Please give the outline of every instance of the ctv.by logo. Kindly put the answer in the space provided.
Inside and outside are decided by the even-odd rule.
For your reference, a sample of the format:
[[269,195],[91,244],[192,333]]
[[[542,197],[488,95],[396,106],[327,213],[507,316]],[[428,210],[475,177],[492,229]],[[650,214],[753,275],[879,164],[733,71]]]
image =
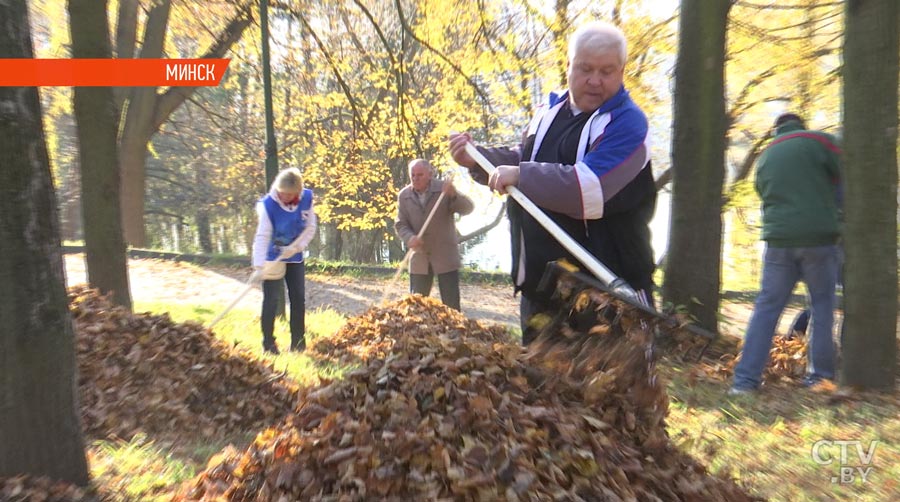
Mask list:
[[[869,441],[868,446],[864,448],[863,442],[858,440],[827,440],[823,439],[815,442],[812,447],[811,454],[813,461],[820,465],[831,465],[839,460],[839,475],[831,477],[831,483],[846,484],[851,483],[858,479],[864,484],[872,471],[871,466],[879,440]],[[839,457],[835,458],[830,452],[835,446],[840,448]],[[855,458],[851,458],[851,453],[855,453]]]

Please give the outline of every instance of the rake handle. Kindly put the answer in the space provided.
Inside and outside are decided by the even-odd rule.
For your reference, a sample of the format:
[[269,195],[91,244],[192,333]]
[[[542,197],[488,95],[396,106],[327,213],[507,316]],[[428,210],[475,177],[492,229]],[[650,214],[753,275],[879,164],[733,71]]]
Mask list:
[[[251,275],[247,282],[244,290],[222,311],[212,320],[208,326],[209,330],[217,323],[229,312],[234,308],[237,304],[254,286],[263,273],[263,270],[256,270]],[[273,263],[287,257],[287,250],[282,250],[279,256],[272,262],[267,262],[263,266],[264,269],[268,263]]]
[[[390,283],[389,287],[385,289],[381,303],[384,303],[390,293],[389,292],[400,276],[411,258],[414,251],[413,249],[408,249],[408,250],[398,267]],[[438,199],[429,213],[422,227],[416,236],[421,240],[425,232],[437,210],[443,199],[446,194],[442,191]]]
[[[506,191],[517,203],[539,222],[544,229],[549,233],[596,277],[609,288],[620,295],[632,298],[637,296],[636,292],[622,279],[617,276],[591,254],[551,219],[533,202],[515,186],[506,186]],[[497,168],[471,143],[467,142],[464,149],[486,173],[490,177]]]

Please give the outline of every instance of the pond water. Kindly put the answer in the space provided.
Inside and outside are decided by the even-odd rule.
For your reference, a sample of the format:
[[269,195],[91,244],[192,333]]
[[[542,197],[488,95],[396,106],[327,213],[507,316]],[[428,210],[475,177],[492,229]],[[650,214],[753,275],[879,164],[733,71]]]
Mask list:
[[[466,250],[462,258],[464,265],[484,271],[495,271],[508,272],[511,267],[511,259],[509,229],[509,224],[505,216],[499,225],[488,232],[482,241]],[[656,213],[651,223],[653,250],[657,261],[665,251],[668,237],[669,219],[671,203],[671,198],[669,192],[661,192],[658,197]],[[459,221],[458,226],[460,233],[465,234],[483,226],[493,220],[499,207],[499,203],[493,202],[476,200],[476,208],[473,213],[464,217]]]

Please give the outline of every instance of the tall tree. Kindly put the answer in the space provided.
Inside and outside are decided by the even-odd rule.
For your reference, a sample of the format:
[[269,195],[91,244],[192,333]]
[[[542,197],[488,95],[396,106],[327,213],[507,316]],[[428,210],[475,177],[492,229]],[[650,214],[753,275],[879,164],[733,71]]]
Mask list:
[[897,341],[897,208],[898,61],[900,9],[896,0],[854,0],[846,3],[846,32],[844,46],[844,154],[846,198],[845,205],[845,239],[846,263],[844,276],[845,308],[842,379],[844,384],[865,388],[891,389],[895,384]]
[[[83,485],[87,483],[88,472],[75,401],[75,367],[73,326],[68,309],[58,229],[57,206],[53,189],[37,88],[0,87],[0,215],[0,240],[3,244],[0,253],[0,411],[0,478],[22,473],[47,476]],[[4,20],[4,29],[0,30],[0,58],[33,58],[29,19],[25,0],[0,1],[0,19]]]
[[[120,91],[124,109],[119,151],[122,187],[122,215],[126,241],[133,246],[144,246],[146,242],[144,219],[146,175],[145,170],[149,142],[176,109],[194,94],[196,87],[169,87],[162,93],[155,87],[137,87]],[[165,56],[165,44],[172,5],[172,0],[156,0],[150,9],[143,30],[143,39],[138,56],[142,58],[161,58]],[[238,40],[252,20],[249,1],[241,1],[237,11],[221,31],[215,34],[215,40],[199,58],[222,58]],[[117,56],[121,58],[133,57],[137,30],[136,18],[128,6],[136,0],[125,0],[120,6],[120,16],[117,27]]]
[[727,18],[731,0],[681,0],[680,37],[675,76],[672,158],[674,172],[669,247],[663,291],[665,300],[673,304],[687,306],[701,326],[717,330],[717,314],[719,302],[722,231],[721,207],[725,164],[726,128],[724,69]]
[[[120,183],[117,142],[118,118],[112,87],[76,87],[74,91],[74,109],[79,147],[83,220],[90,223],[83,226],[89,284],[105,293],[111,293],[115,302],[130,309],[131,303],[128,280],[126,247],[122,231],[120,208]],[[73,58],[112,58],[112,53],[108,33],[107,0],[68,0]]]

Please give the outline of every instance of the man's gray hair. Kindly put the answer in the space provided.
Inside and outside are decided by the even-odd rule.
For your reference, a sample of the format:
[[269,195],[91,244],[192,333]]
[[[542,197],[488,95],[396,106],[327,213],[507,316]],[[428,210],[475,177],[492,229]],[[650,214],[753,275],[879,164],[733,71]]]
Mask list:
[[419,163],[424,163],[430,173],[434,174],[435,170],[434,166],[426,159],[420,158],[410,160],[407,167],[409,172],[411,172],[413,166]]
[[617,27],[609,23],[600,21],[593,21],[580,26],[570,37],[568,48],[568,63],[572,63],[577,53],[581,50],[587,49],[593,52],[601,52],[614,51],[619,57],[622,67],[627,60],[627,42],[624,33]]

